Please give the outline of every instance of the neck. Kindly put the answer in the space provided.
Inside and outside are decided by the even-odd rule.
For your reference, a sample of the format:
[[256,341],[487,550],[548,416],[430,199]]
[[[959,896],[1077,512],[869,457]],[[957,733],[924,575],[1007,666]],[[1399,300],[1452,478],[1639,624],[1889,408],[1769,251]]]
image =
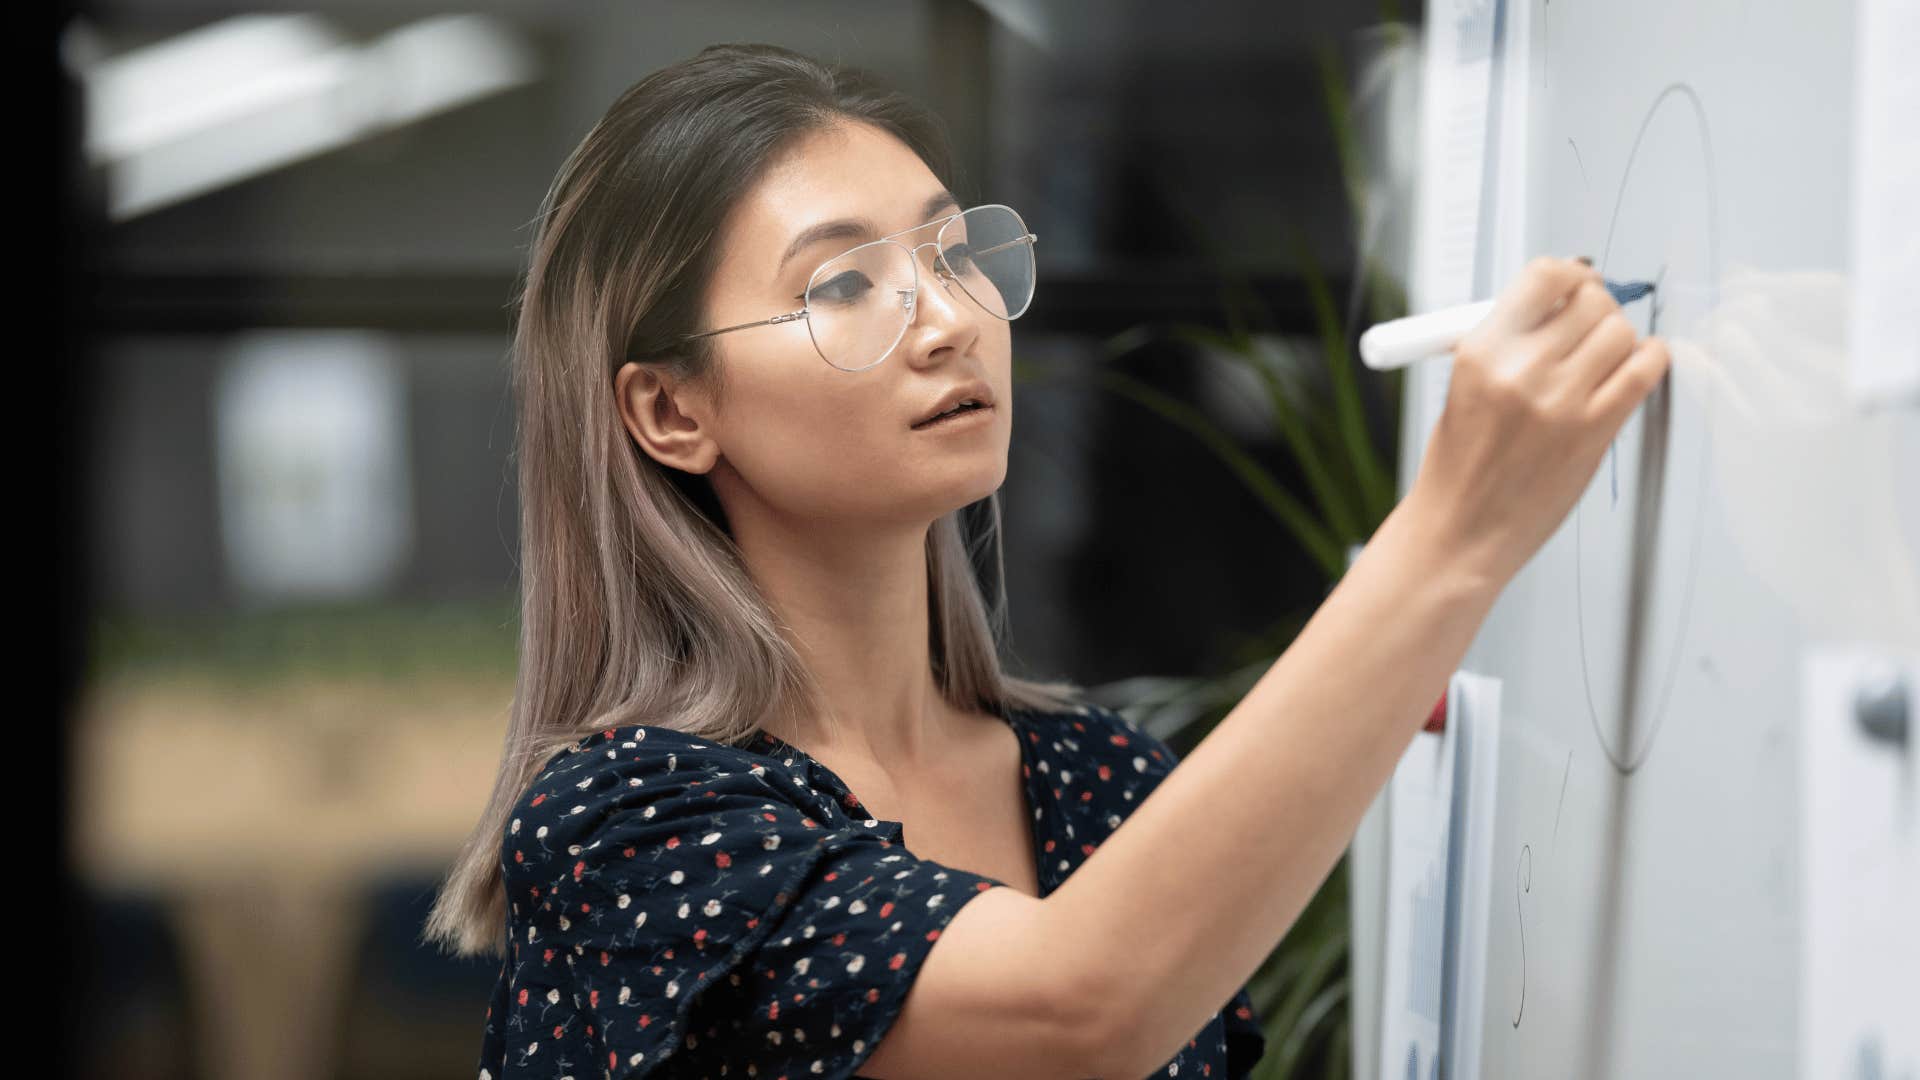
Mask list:
[[746,564],[821,689],[824,716],[810,717],[803,730],[770,732],[806,750],[870,759],[890,771],[915,772],[944,759],[960,734],[958,715],[938,691],[931,670],[926,542],[928,526],[866,529],[858,534],[781,522],[775,530],[765,518],[729,519]]

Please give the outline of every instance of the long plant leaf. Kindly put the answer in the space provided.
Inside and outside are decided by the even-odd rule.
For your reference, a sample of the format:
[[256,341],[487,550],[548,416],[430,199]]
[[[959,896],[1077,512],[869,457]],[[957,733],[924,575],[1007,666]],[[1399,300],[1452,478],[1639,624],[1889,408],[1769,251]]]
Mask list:
[[1302,1011],[1297,1023],[1284,1031],[1276,1056],[1276,1075],[1287,1077],[1297,1076],[1306,1053],[1314,1047],[1317,1037],[1332,1029],[1326,1020],[1337,1016],[1335,1010],[1346,1004],[1349,996],[1349,983],[1343,978],[1322,989]]
[[1344,74],[1337,49],[1328,38],[1323,35],[1315,41],[1314,51],[1320,86],[1343,182],[1347,192],[1354,235],[1361,235],[1365,201],[1364,170],[1360,160],[1351,117]]
[[1297,225],[1290,224],[1289,231],[1302,274],[1306,280],[1320,333],[1332,393],[1338,431],[1351,459],[1370,514],[1382,518],[1394,500],[1396,490],[1372,444],[1351,365],[1346,332],[1335,308],[1330,290]]
[[1293,394],[1281,380],[1276,367],[1252,335],[1227,336],[1205,327],[1178,325],[1169,329],[1170,335],[1198,346],[1212,346],[1227,358],[1251,370],[1261,382],[1267,394],[1277,427],[1303,472],[1333,534],[1342,539],[1356,535],[1358,508],[1352,506],[1328,465],[1326,452],[1316,442],[1306,413],[1297,407]]

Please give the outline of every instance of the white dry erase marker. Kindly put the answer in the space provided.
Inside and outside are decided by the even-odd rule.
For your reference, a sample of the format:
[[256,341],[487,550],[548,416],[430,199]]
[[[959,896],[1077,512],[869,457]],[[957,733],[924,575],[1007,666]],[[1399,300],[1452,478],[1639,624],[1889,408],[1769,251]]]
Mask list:
[[[1430,313],[1401,318],[1375,325],[1363,332],[1359,340],[1360,356],[1366,365],[1377,370],[1389,370],[1402,367],[1418,359],[1450,351],[1457,342],[1486,316],[1494,305],[1493,299],[1454,306]],[[1604,284],[1617,303],[1625,303],[1650,293],[1654,286],[1647,282],[1619,283],[1608,281]]]

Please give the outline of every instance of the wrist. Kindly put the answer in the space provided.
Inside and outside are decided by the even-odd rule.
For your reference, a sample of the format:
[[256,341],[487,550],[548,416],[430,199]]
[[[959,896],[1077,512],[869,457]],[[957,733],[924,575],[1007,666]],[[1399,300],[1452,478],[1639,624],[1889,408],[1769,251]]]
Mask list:
[[1448,506],[1437,503],[1416,485],[1388,514],[1366,547],[1370,550],[1376,542],[1384,539],[1393,551],[1395,561],[1418,581],[1464,597],[1479,597],[1491,602],[1510,580],[1513,572],[1504,566],[1492,544],[1476,539],[1456,521]]

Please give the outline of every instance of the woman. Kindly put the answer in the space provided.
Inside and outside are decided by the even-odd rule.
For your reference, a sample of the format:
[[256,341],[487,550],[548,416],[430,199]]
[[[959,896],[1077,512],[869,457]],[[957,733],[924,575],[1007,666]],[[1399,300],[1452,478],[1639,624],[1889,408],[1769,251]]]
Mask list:
[[[977,543],[996,543],[1013,406],[1009,325],[1033,296],[1034,236],[1014,210],[960,207],[938,121],[860,75],[769,46],[717,46],[648,77],[618,99],[570,157],[542,205],[513,352],[519,425],[524,590],[520,678],[509,735],[490,805],[441,891],[428,936],[468,955],[505,951],[487,1016],[480,1075],[927,1077],[1244,1076],[1264,1045],[1243,984],[1318,889],[1503,585],[1565,516],[1627,414],[1660,378],[1667,353],[1635,336],[1595,273],[1571,260],[1536,259],[1458,350],[1448,403],[1411,493],[1382,526],[1298,640],[1185,761],[1068,683],[1040,684],[1004,672],[996,655],[1003,610],[982,600],[969,557]],[[984,504],[995,526],[984,541],[966,535],[963,511]]]

